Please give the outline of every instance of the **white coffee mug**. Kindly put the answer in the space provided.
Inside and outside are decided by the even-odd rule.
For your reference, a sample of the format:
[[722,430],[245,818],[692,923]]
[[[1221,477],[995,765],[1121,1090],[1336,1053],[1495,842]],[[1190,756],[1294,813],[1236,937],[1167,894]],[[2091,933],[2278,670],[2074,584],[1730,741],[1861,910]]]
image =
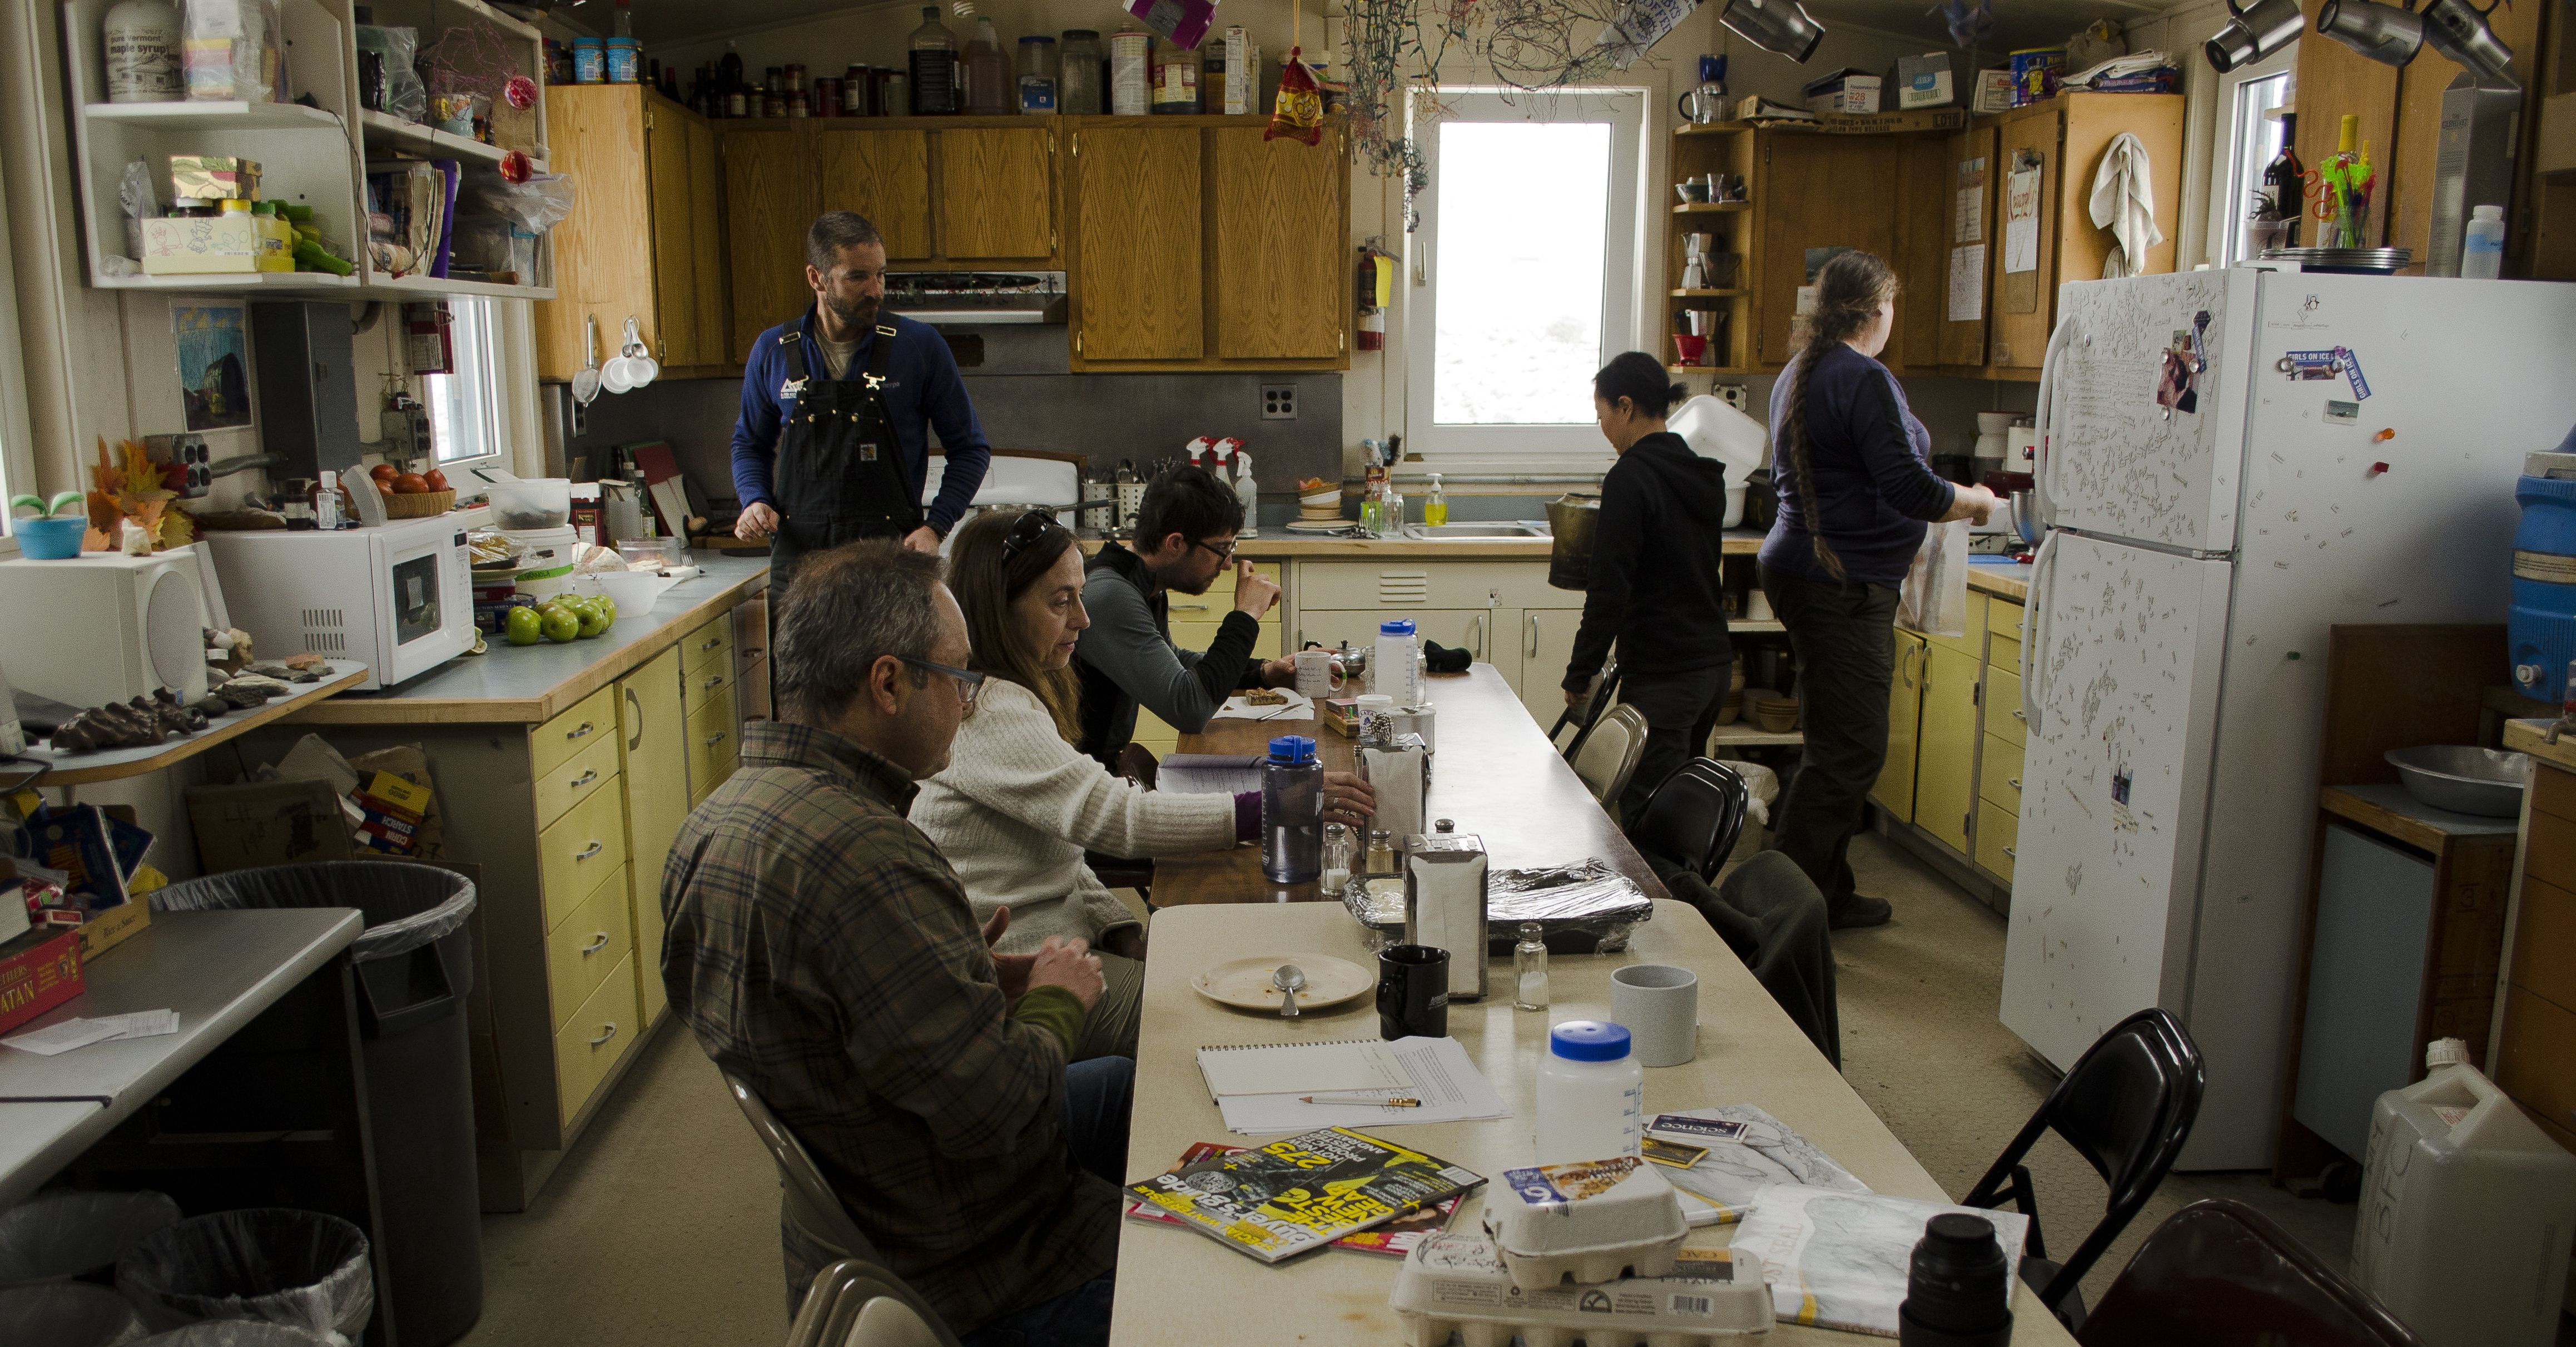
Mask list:
[[1645,1067],[1677,1066],[1694,1060],[1696,1053],[1698,978],[1690,969],[1670,965],[1638,964],[1618,968],[1613,974],[1612,1020],[1629,1029],[1633,1056]]
[[1297,652],[1293,657],[1295,665],[1295,691],[1310,698],[1323,699],[1340,695],[1348,679],[1337,652],[1321,649],[1310,649]]

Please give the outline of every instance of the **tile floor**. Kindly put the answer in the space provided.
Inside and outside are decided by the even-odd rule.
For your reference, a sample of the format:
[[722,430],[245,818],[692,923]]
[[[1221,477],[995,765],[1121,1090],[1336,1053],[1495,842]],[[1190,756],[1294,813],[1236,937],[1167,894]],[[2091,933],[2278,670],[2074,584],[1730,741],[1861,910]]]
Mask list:
[[[485,1218],[486,1311],[463,1347],[607,1347],[634,1343],[756,1345],[783,1342],[786,1319],[776,1236],[777,1184],[766,1157],[684,1028],[668,1023],[529,1212]],[[1838,936],[1838,972],[1846,1077],[1948,1191],[1963,1195],[2046,1094],[2052,1080],[1996,1017],[2004,932],[2002,920],[1884,840],[1864,835],[1852,851],[1865,890],[1894,902],[1898,920],[1886,927]],[[2149,1228],[2178,1208],[2202,1197],[2229,1196],[2255,1204],[2339,1266],[2348,1254],[2356,1208],[2297,1199],[2256,1174],[2174,1175],[2084,1285],[2097,1298]],[[2070,1251],[2099,1215],[2106,1188],[2069,1146],[2049,1136],[2030,1161],[2053,1249]]]

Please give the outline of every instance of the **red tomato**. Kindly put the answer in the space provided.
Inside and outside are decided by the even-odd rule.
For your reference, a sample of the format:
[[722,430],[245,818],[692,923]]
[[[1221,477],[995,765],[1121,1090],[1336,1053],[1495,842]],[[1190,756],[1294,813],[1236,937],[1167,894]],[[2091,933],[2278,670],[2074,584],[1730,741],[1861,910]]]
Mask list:
[[420,474],[404,473],[396,477],[392,488],[395,494],[422,494],[430,489]]
[[427,490],[431,492],[442,492],[450,489],[449,481],[443,471],[433,469],[423,477]]
[[370,468],[369,475],[377,482],[388,487],[396,480],[400,470],[391,464],[381,463]]

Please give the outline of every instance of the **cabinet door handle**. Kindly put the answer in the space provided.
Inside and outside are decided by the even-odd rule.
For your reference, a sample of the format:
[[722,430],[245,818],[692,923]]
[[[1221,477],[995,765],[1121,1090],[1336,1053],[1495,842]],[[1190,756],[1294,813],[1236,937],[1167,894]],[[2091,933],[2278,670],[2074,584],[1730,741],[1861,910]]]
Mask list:
[[2009,859],[2017,860],[2017,855],[2013,847],[2004,847],[2002,852]]
[[583,851],[576,853],[573,859],[578,863],[595,857],[604,850],[604,844],[594,839]]
[[581,776],[568,782],[568,787],[577,789],[597,779],[598,775],[596,769],[587,769]]
[[699,646],[701,652],[717,649],[723,644],[724,638],[719,636],[710,638]]
[[567,732],[565,738],[570,741],[585,737],[594,731],[595,725],[591,722],[585,721],[577,729]]
[[1488,635],[1488,613],[1477,613],[1474,618],[1476,632],[1475,644],[1479,660],[1490,660],[1487,643]]
[[644,732],[644,718],[641,712],[640,701],[633,687],[626,687],[623,691],[624,698],[634,714],[635,732],[628,740],[626,745],[630,751],[638,749]]
[[608,932],[596,932],[593,941],[578,952],[586,957],[595,953],[606,947],[611,938]]
[[706,679],[702,685],[702,689],[711,690],[722,685],[725,680],[721,674]]
[[603,1026],[605,1032],[598,1037],[588,1040],[588,1045],[594,1049],[607,1043],[615,1037],[618,1031],[618,1027],[614,1022]]
[[2008,778],[2008,784],[2013,790],[2018,791],[2022,790],[2022,784],[2020,780]]
[[726,737],[724,733],[720,731],[707,737],[705,741],[705,745],[710,747],[720,742]]
[[1539,652],[1539,636],[1538,619],[1535,612],[1525,614],[1526,630],[1526,645],[1524,653],[1526,658],[1535,658]]
[[2027,722],[2027,717],[2024,711],[2018,709],[2014,709],[2009,712],[2014,719]]
[[1205,603],[1187,604],[1169,604],[1170,611],[1193,611],[1204,612],[1210,609],[1211,605]]

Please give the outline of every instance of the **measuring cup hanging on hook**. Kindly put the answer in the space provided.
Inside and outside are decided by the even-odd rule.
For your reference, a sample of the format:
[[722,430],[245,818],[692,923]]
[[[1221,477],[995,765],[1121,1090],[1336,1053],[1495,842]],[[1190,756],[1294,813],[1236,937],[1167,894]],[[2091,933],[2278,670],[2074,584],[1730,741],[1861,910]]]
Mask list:
[[637,318],[631,315],[625,321],[626,354],[630,357],[630,373],[635,387],[642,387],[652,382],[658,375],[659,367],[648,346],[641,338]]
[[584,368],[576,373],[571,382],[571,392],[576,403],[586,406],[596,399],[601,389],[602,377],[597,353],[596,318],[592,316],[585,319],[586,343],[586,363]]

